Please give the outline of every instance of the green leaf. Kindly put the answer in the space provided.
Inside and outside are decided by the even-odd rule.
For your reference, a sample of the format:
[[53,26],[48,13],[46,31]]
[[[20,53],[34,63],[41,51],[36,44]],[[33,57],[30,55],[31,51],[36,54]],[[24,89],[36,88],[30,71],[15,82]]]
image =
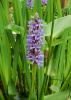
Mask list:
[[41,0],[34,0],[35,4],[33,5],[35,5],[34,10],[34,12],[38,12],[39,15],[42,19],[42,7]]
[[[62,31],[64,31],[66,28],[71,27],[71,15],[67,15],[69,16],[62,17],[55,20],[54,24],[53,37],[53,38],[56,37],[60,36]],[[49,24],[44,23],[45,36],[50,36],[51,34],[51,30],[52,22],[48,23]]]
[[[4,75],[6,81],[6,85],[8,85],[8,83],[10,79],[9,79],[11,76],[11,56],[10,45],[8,41],[8,39],[5,33],[4,35],[3,33],[2,37],[1,46],[1,53],[2,63],[1,70],[3,71],[3,75]],[[6,57],[7,57],[7,58],[6,59]]]
[[55,1],[51,0],[48,0],[48,1],[46,8],[45,15],[45,19],[48,23],[49,22],[52,20],[53,16],[53,2]]
[[17,91],[16,92],[16,88],[13,82],[11,80],[8,84],[8,94],[11,95],[16,95]]
[[10,30],[15,32],[15,34],[20,34],[21,31],[24,31],[24,28],[21,26],[20,26],[13,24],[9,24],[9,25],[5,27],[5,29]]
[[54,0],[55,4],[55,5],[57,9],[57,14],[58,12],[57,16],[60,17],[62,16],[62,12],[61,5],[61,0],[56,0],[56,3],[55,1],[55,0]]
[[1,90],[0,91],[0,100],[5,100],[5,99]]
[[16,44],[15,42],[14,49],[13,62],[12,77],[14,81],[15,82],[16,82],[17,76],[17,69],[19,57],[20,45],[20,36],[17,35]]
[[69,91],[63,91],[65,92],[60,92],[46,96],[45,95],[44,100],[66,100],[67,99],[69,95]]

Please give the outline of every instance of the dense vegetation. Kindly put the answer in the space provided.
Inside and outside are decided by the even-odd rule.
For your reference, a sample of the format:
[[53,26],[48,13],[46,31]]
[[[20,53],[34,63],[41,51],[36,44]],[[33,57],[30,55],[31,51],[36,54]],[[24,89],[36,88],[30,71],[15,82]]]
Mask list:
[[[27,6],[27,0],[0,0],[0,100],[71,100],[71,14],[71,0],[47,0],[47,2],[43,4],[41,0],[31,0],[33,4]],[[35,37],[38,35],[40,39],[37,38],[36,45],[38,40],[38,42],[40,42],[41,51],[39,48],[40,54],[43,52],[43,61],[39,60],[37,63],[37,60],[33,60],[36,58],[29,57],[29,58],[28,60],[27,54],[27,52],[29,52],[29,48],[26,47],[30,45],[30,40],[28,44],[27,41],[27,37],[32,35],[35,31],[42,29],[44,30],[44,33],[41,37],[43,38],[40,38],[39,31],[37,35],[35,33]],[[39,22],[40,21],[40,22],[39,27],[35,27],[32,33],[31,32],[30,31],[33,23],[35,23]],[[36,56],[36,53],[39,57],[39,55],[34,51],[33,55]],[[31,45],[35,45],[33,42]],[[33,56],[31,55],[28,54],[28,56]],[[31,34],[28,34],[28,30],[29,32]],[[33,59],[30,61],[29,59]],[[39,20],[39,21],[38,21],[35,20]],[[42,19],[42,24],[41,21]],[[38,25],[37,23],[36,26]]]

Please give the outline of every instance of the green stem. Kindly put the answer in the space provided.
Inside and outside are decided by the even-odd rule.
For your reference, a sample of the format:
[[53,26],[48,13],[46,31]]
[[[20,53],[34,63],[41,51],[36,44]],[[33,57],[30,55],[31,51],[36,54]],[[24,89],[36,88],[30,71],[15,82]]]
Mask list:
[[52,22],[51,33],[49,45],[49,53],[48,58],[49,56],[48,61],[48,63],[46,68],[45,79],[46,77],[45,88],[45,93],[46,93],[49,81],[49,74],[47,79],[48,66],[52,55],[52,39],[54,26],[54,13],[55,15],[54,10],[54,2],[53,4],[53,17]]
[[36,70],[37,66],[33,65],[32,68],[32,87],[30,91],[29,100],[36,100],[36,97],[35,86],[36,74]]
[[37,87],[38,85],[37,92],[37,100],[40,100],[40,94],[43,83],[44,77],[44,72],[43,74],[44,67],[40,68],[38,68],[37,71],[37,85],[38,83]]
[[[48,67],[47,68],[46,66],[46,70],[44,79],[43,84],[40,95],[40,100],[43,100],[43,97],[42,97],[44,93],[45,93],[48,86],[49,80],[49,75],[47,79],[47,77]],[[51,57],[52,52],[51,54],[52,48],[51,44],[52,46],[52,38],[53,34],[54,22],[54,2],[53,5],[53,17],[52,22],[51,33],[50,40],[49,44],[50,42],[49,47],[49,53],[48,58],[49,56],[47,66],[48,66],[50,61]]]

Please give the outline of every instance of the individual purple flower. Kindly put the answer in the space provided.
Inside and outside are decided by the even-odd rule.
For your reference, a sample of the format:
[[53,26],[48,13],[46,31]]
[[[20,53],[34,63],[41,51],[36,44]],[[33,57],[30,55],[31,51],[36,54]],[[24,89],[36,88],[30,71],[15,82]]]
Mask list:
[[33,0],[27,0],[27,7],[32,9],[34,5],[34,4]]
[[42,51],[41,52],[41,47],[42,47],[44,43],[44,39],[43,38],[44,32],[43,28],[42,21],[39,17],[37,13],[36,13],[34,18],[28,22],[28,28],[27,41],[27,59],[31,61],[33,63],[31,64],[36,64],[40,67],[42,67],[44,63],[44,55]]
[[47,0],[42,0],[42,5],[46,5],[47,4]]

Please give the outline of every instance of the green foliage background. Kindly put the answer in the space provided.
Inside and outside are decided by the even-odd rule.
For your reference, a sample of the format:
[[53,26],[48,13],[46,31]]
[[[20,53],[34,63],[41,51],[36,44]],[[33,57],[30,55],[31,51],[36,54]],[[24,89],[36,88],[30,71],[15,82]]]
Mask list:
[[[71,0],[68,0],[69,4],[70,5],[65,6],[65,8],[61,8],[61,0],[48,0],[48,2],[44,10],[41,4],[41,0],[34,0],[35,4],[35,7],[32,9],[31,10],[26,7],[26,0],[0,0],[0,100],[67,100],[65,99],[70,100],[71,98],[71,65],[71,14]],[[31,16],[34,16],[36,12],[38,12],[41,19],[43,19],[44,28],[45,32],[44,37],[46,41],[46,43],[43,49],[45,54],[45,52],[46,50],[48,54],[48,58],[45,59],[46,63],[44,64],[43,68],[40,68],[40,69],[33,65],[32,65],[27,61],[26,56],[26,43],[27,27],[27,23],[29,19],[30,21]],[[10,14],[10,8],[12,12]],[[44,15],[43,17],[43,13],[45,13]]]

